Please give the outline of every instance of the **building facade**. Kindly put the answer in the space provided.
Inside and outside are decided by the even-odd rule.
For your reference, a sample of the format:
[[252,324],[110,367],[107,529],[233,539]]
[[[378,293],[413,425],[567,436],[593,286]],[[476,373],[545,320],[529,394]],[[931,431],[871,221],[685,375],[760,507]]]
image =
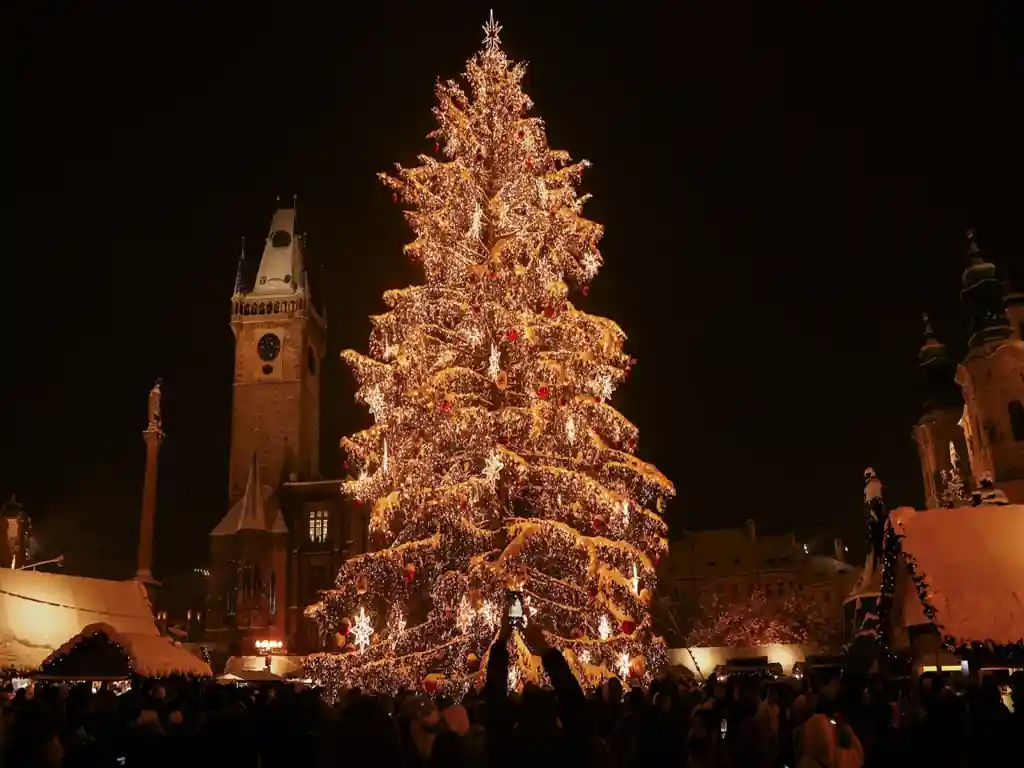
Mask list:
[[798,596],[813,601],[824,615],[836,618],[837,626],[841,626],[843,600],[860,577],[860,569],[846,563],[844,543],[838,538],[833,541],[833,551],[823,554],[812,553],[809,546],[799,543],[793,533],[764,535],[757,532],[755,522],[749,519],[744,527],[701,531],[688,531],[672,541],[659,578],[659,591],[670,596],[675,617],[681,625],[701,616],[710,605],[741,602],[757,592],[763,592],[769,601],[784,601]]
[[969,348],[959,364],[953,364],[945,346],[938,341],[926,321],[925,340],[920,355],[924,394],[923,414],[913,430],[925,487],[926,509],[953,505],[959,500],[950,495],[949,479],[955,471],[964,484],[965,496],[983,483],[998,485],[1012,503],[1024,503],[1024,339],[1024,294],[1008,292],[1007,281],[968,233],[968,265],[962,276],[961,300],[969,316]]
[[275,211],[254,281],[247,285],[243,253],[231,302],[235,353],[229,477],[229,511],[211,533],[210,597],[206,625],[208,638],[229,654],[254,654],[256,640],[281,640],[287,653],[307,653],[325,646],[314,623],[304,618],[304,608],[318,599],[319,590],[329,588],[340,565],[348,557],[366,551],[366,514],[340,497],[340,479],[325,479],[320,472],[320,374],[326,343],[326,319],[313,300],[304,263],[303,240],[298,231],[294,206]]

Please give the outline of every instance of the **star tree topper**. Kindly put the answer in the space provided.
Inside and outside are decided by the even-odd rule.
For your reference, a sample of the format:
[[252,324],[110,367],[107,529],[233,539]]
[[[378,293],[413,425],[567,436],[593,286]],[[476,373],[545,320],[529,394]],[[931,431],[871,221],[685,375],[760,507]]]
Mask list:
[[500,47],[500,41],[499,34],[502,28],[495,20],[492,8],[489,14],[489,21],[482,27],[485,33],[484,44],[489,51]]

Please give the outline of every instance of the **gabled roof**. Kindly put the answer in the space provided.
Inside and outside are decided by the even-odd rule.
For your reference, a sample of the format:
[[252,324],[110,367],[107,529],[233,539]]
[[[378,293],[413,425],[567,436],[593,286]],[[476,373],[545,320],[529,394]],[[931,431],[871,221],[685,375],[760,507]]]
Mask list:
[[228,512],[218,525],[212,530],[210,535],[229,535],[245,530],[284,533],[288,532],[279,503],[271,486],[263,485],[257,456],[254,453],[244,494]]
[[144,585],[137,581],[117,581],[22,570],[0,568],[0,669],[35,670],[55,651],[94,631],[102,631],[128,651],[138,672],[146,676],[165,676],[175,671],[198,675],[211,675],[209,666],[189,652],[159,634]]
[[[889,518],[896,532],[903,536],[901,546],[905,557],[912,557],[918,573],[928,585],[928,600],[936,611],[936,623],[941,625],[941,632],[961,642],[990,640],[998,644],[1015,643],[1024,637],[1024,558],[1021,547],[1024,542],[1024,505],[982,505],[917,511],[906,507],[895,510]],[[913,585],[906,584],[903,598],[904,623],[908,626],[928,623]]]

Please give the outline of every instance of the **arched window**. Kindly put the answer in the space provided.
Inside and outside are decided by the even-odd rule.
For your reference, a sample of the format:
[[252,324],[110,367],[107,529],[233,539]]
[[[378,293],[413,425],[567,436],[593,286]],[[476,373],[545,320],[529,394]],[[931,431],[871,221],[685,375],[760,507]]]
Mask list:
[[269,611],[271,616],[276,615],[276,575],[274,571],[271,571],[269,578]]
[[1012,436],[1015,441],[1024,441],[1024,405],[1018,400],[1011,400],[1008,407]]

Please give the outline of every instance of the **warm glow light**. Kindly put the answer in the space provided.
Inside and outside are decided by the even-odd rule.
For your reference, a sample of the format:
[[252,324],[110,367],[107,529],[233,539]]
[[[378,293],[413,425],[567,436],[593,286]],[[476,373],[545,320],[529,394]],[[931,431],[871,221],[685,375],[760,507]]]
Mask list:
[[256,649],[265,652],[269,652],[282,649],[285,646],[281,640],[259,639],[261,640],[256,640],[254,644]]
[[507,679],[508,690],[511,692],[517,690],[521,679],[521,675],[519,667],[515,664],[511,664],[509,667]]
[[630,666],[630,659],[628,653],[623,653],[618,656],[616,667],[619,676],[625,678],[629,676]]
[[[533,104],[520,86],[526,69],[509,61],[498,40],[498,24],[490,20],[484,46],[466,65],[467,90],[451,80],[437,85],[436,129],[427,136],[435,152],[380,178],[404,210],[415,239],[404,250],[422,270],[424,284],[385,293],[386,312],[373,317],[369,353],[343,352],[375,425],[341,441],[355,480],[344,483],[343,491],[369,508],[374,551],[348,560],[315,614],[329,636],[369,599],[380,616],[394,604],[406,605],[411,626],[385,643],[363,644],[351,627],[362,652],[312,656],[308,662],[310,675],[334,687],[343,683],[374,691],[420,686],[429,674],[441,674],[441,687],[458,693],[472,684],[498,628],[509,588],[523,591],[532,619],[543,626],[553,647],[589,650],[597,665],[611,670],[619,656],[644,657],[647,674],[657,674],[665,661],[664,641],[652,636],[649,610],[639,595],[639,583],[654,591],[656,559],[667,551],[667,527],[660,515],[675,488],[655,467],[634,457],[639,431],[608,402],[636,362],[623,350],[625,335],[615,322],[580,310],[570,299],[586,294],[603,261],[598,247],[604,228],[581,215],[588,196],[576,191],[589,164],[548,146],[544,121],[528,114]],[[537,673],[522,656],[511,666],[533,682]],[[371,589],[357,590],[359,575]]]

